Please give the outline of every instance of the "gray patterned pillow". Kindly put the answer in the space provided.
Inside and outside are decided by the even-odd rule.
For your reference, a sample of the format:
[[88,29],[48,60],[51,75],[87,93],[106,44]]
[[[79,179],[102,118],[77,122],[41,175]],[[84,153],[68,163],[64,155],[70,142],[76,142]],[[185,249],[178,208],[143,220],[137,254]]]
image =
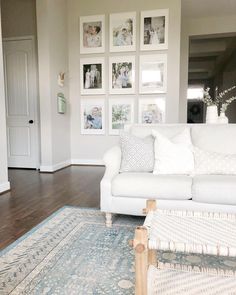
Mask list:
[[122,154],[121,165],[120,172],[152,172],[154,165],[154,139],[151,135],[144,138],[140,138],[125,132],[120,133],[120,142]]

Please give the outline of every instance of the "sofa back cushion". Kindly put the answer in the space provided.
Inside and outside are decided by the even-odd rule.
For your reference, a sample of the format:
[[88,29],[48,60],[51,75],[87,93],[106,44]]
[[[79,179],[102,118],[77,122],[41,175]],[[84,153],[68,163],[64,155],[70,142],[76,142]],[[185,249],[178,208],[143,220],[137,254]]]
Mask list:
[[186,127],[182,132],[169,139],[165,136],[156,130],[152,131],[153,135],[155,138],[155,164],[153,173],[156,174],[186,174],[184,175],[192,174],[194,170],[194,160],[192,148],[192,144],[190,134],[190,130]]
[[209,125],[203,124],[192,125],[191,129],[192,141],[193,145],[201,149],[211,152],[215,152],[225,154],[236,154],[236,124],[227,124],[217,125],[213,124]]
[[156,130],[164,136],[170,139],[184,131],[186,128],[190,128],[190,125],[184,124],[135,124],[131,125],[127,125],[125,126],[125,130],[131,134],[138,137],[143,138],[147,136],[152,134],[152,130]]
[[161,133],[165,136],[169,138],[174,136],[183,131],[186,127],[191,129],[191,136],[193,145],[205,150],[208,151],[226,154],[236,154],[236,124],[220,124],[222,125],[214,124],[161,124],[157,125],[151,124],[134,124],[125,126],[126,131],[136,136],[140,137],[144,137],[152,134],[152,129],[154,129]]
[[223,174],[228,175],[236,175],[236,154],[225,154],[213,152],[206,151],[201,149],[197,147],[194,148],[195,170],[195,174],[203,174],[205,175],[210,174],[219,175]]
[[120,133],[120,142],[122,154],[120,172],[152,172],[154,165],[154,138],[150,135],[144,138],[140,138],[125,132]]

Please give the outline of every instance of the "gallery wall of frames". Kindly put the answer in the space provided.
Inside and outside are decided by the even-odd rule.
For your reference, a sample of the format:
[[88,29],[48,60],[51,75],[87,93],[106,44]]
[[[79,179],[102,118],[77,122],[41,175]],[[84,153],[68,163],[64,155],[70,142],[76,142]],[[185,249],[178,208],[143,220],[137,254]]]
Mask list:
[[[169,13],[168,9],[160,9],[158,10],[144,11],[140,14],[135,12],[128,12],[112,14],[109,15],[109,24],[105,23],[105,15],[84,16],[80,17],[80,86],[81,134],[89,134],[104,135],[108,129],[109,135],[118,135],[125,125],[134,123],[135,107],[136,103],[138,106],[138,122],[144,124],[156,124],[165,122],[165,103],[167,87],[167,61],[168,39],[168,19]],[[139,57],[138,64],[136,64],[137,38],[139,38]],[[140,27],[137,31],[136,22],[137,17],[140,17]],[[105,37],[107,24],[109,27],[109,38]],[[105,40],[109,40],[109,46],[105,45]],[[108,112],[108,118],[105,117]]]

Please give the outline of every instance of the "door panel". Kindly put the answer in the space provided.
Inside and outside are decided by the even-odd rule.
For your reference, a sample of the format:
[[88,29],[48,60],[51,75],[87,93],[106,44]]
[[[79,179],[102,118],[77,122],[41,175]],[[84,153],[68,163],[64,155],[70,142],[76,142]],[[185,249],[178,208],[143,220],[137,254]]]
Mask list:
[[29,105],[28,72],[29,71],[28,66],[28,58],[27,53],[23,52],[17,52],[14,54],[7,54],[5,57],[6,79],[6,84],[7,106],[7,113],[8,117],[13,116],[29,116]]
[[[26,127],[22,127],[22,128],[18,126],[19,127],[9,127],[8,130],[9,146],[10,148],[8,153],[9,157],[26,156],[30,156],[31,152],[30,151],[30,129]],[[26,140],[22,140],[23,137]]]
[[[37,168],[38,164],[38,125],[36,111],[37,104],[36,69],[33,40],[29,39],[27,40],[14,40],[4,41],[4,59],[5,77],[6,99],[7,130],[8,142],[8,167]],[[28,123],[33,119],[33,124]]]

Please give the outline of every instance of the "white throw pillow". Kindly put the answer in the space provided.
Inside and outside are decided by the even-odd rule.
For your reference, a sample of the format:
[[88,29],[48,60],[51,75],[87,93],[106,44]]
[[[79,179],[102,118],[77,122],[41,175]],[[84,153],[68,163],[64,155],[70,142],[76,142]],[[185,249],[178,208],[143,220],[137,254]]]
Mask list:
[[206,151],[201,149],[197,147],[194,148],[195,168],[195,174],[223,174],[232,175],[236,174],[236,154],[224,154],[213,152]]
[[122,154],[120,172],[153,172],[154,162],[154,139],[151,135],[144,138],[140,138],[125,132],[120,133],[120,142]]
[[182,132],[170,139],[166,137],[157,131],[152,129],[152,133],[155,138],[154,149],[155,157],[154,174],[182,174],[186,175],[191,174],[194,170],[194,157],[193,155],[191,137],[189,128],[185,128]]

